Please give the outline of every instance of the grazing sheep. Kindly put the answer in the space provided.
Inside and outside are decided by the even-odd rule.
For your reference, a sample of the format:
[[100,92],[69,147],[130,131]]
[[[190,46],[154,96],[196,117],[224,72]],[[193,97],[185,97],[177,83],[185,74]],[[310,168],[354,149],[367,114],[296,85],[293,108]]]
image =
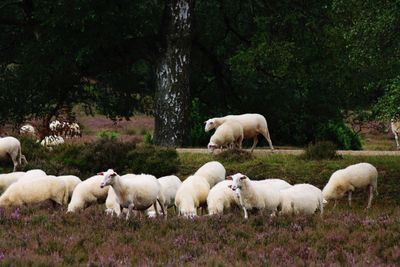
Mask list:
[[35,179],[43,177],[47,175],[43,170],[38,169],[34,169],[26,172],[22,175],[19,177],[18,182],[27,181],[31,181]]
[[0,194],[6,190],[10,185],[18,181],[18,180],[21,176],[25,174],[25,172],[11,172],[13,173],[1,174],[0,175]]
[[22,126],[21,127],[19,131],[21,135],[26,135],[35,136],[36,134],[35,127],[30,124],[26,124]]
[[240,205],[239,199],[234,192],[234,191],[228,188],[232,186],[232,180],[225,180],[216,184],[209,192],[207,198],[207,202],[208,214],[211,215],[218,214],[222,214],[224,210],[229,209],[233,205]]
[[0,198],[0,205],[5,207],[10,206],[15,206],[27,204],[33,204],[42,202],[47,200],[51,200],[61,205],[68,203],[68,193],[66,185],[62,180],[55,179],[52,177],[45,176],[36,179],[33,181],[19,181],[10,185]]
[[210,189],[212,187],[219,182],[224,180],[225,179],[226,171],[223,165],[217,161],[212,161],[207,163],[206,163],[197,170],[194,175],[204,177],[210,185]]
[[205,130],[207,132],[212,129],[217,128],[222,124],[229,120],[234,120],[239,122],[243,126],[243,131],[244,139],[253,139],[253,145],[251,151],[252,153],[258,142],[258,135],[261,134],[265,137],[269,144],[271,150],[274,150],[272,143],[269,132],[267,122],[264,116],[257,114],[243,114],[241,115],[229,115],[224,117],[214,118],[210,119],[206,121]]
[[255,181],[251,181],[248,176],[239,173],[227,177],[227,179],[232,180],[232,184],[231,188],[235,191],[239,199],[240,206],[241,206],[244,212],[244,218],[247,219],[248,218],[247,209],[266,209],[271,211],[271,215],[275,215],[275,214],[280,203],[280,195],[279,191],[288,187],[284,185],[286,183],[290,188],[290,184],[289,184],[282,180],[284,183],[277,181],[280,179],[273,179],[272,178],[273,182],[269,182],[266,180],[257,182]]
[[400,133],[400,121],[396,121],[395,119],[391,119],[391,130],[395,137],[396,145],[397,145],[397,149],[400,149],[400,145],[398,139],[400,138],[398,137]]
[[58,176],[55,178],[63,180],[65,183],[66,184],[69,195],[69,198],[71,198],[74,190],[77,185],[82,182],[80,178],[76,176],[72,175],[61,175],[63,176]]
[[76,186],[74,190],[72,195],[71,200],[68,206],[68,212],[74,212],[78,210],[83,209],[88,206],[96,202],[103,202],[107,198],[108,192],[108,187],[101,188],[100,186],[103,180],[103,176],[97,175],[89,178],[83,181]]
[[310,184],[296,184],[289,188],[280,191],[280,200],[281,212],[279,213],[286,214],[314,214],[317,209],[319,209],[322,218],[323,212],[323,200],[322,191],[318,188]]
[[179,188],[176,194],[175,199],[175,205],[178,211],[178,215],[180,215],[191,218],[197,216],[197,208],[202,207],[207,204],[207,197],[210,190],[210,185],[206,178],[195,174],[195,175],[190,176],[185,180]]
[[[167,215],[167,209],[175,205],[175,197],[176,193],[181,185],[182,185],[182,182],[177,176],[173,175],[169,175],[171,176],[166,176],[158,178],[161,187],[161,191],[164,197],[164,202],[165,212]],[[147,211],[148,216],[153,218],[156,214],[155,209],[154,211],[154,206],[151,206]],[[157,207],[160,212],[160,208],[158,205]]]
[[21,145],[19,140],[13,137],[9,136],[7,137],[0,138],[0,158],[4,158],[8,155],[10,156],[13,162],[14,168],[13,167],[13,171],[14,173],[19,165],[20,167],[23,163],[27,164],[28,163],[24,155],[22,155],[21,150]]
[[370,208],[373,196],[373,189],[378,195],[377,188],[377,183],[378,173],[376,168],[372,165],[368,163],[359,163],[357,164],[348,166],[347,168],[338,170],[332,174],[328,182],[322,191],[324,199],[328,200],[333,199],[335,200],[335,206],[336,204],[336,200],[343,197],[347,191],[348,193],[349,206],[351,206],[351,200],[352,192],[357,188],[362,188],[366,187],[369,188],[369,195],[367,208]]
[[51,148],[51,147],[60,145],[65,143],[63,137],[55,135],[51,135],[49,136],[45,136],[43,140],[39,143],[43,146]]
[[128,220],[133,210],[145,211],[153,204],[157,214],[156,202],[158,202],[164,215],[165,215],[164,202],[164,198],[162,194],[160,184],[154,176],[144,174],[138,175],[130,174],[131,178],[128,179],[122,178],[115,172],[111,169],[110,169],[100,174],[104,176],[104,178],[100,186],[102,188],[109,185],[113,188],[118,199],[120,206],[124,208],[128,208],[128,212],[126,216]]
[[208,145],[208,149],[212,152],[217,148],[222,148],[224,147],[233,148],[237,147],[238,149],[242,149],[243,133],[243,127],[239,122],[231,120],[233,121],[227,121],[218,127],[215,132],[211,137]]

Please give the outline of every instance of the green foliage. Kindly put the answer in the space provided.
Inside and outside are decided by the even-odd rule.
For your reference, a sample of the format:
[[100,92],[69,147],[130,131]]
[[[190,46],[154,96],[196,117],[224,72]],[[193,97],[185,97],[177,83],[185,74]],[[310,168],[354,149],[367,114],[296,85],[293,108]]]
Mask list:
[[303,156],[305,159],[312,160],[333,159],[338,157],[337,153],[336,152],[336,146],[333,142],[327,141],[320,141],[322,142],[317,142],[314,144],[310,144],[306,147],[305,152]]
[[206,109],[205,105],[201,102],[199,98],[194,98],[191,104],[192,104],[190,113],[191,131],[191,136],[190,141],[191,139],[191,145],[207,145],[209,138],[209,134],[205,133],[204,128],[204,122],[208,119],[206,114]]
[[115,141],[116,140],[118,139],[119,135],[119,133],[115,131],[111,130],[102,130],[96,134],[96,136],[102,139]]
[[153,144],[153,136],[154,138],[153,134],[147,131],[144,136],[144,141],[143,139],[144,144],[150,145]]
[[400,76],[398,76],[389,82],[385,89],[384,94],[377,103],[374,107],[374,112],[379,119],[385,119],[400,118]]
[[359,150],[362,148],[360,136],[351,129],[341,122],[337,123],[333,122],[334,121],[329,121],[328,123],[322,124],[317,128],[316,139],[318,141],[331,141],[338,146],[339,149],[352,150]]
[[216,155],[215,158],[217,161],[221,161],[222,163],[227,162],[244,162],[248,160],[252,159],[252,154],[249,152],[242,150],[226,150]]

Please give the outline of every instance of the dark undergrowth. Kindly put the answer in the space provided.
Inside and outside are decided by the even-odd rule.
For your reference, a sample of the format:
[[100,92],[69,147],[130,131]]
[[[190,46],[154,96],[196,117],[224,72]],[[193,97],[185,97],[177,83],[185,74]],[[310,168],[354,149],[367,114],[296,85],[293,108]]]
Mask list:
[[202,216],[196,219],[185,220],[174,215],[174,211],[170,210],[167,218],[146,219],[142,217],[129,220],[106,216],[103,205],[92,206],[79,213],[67,215],[65,207],[53,207],[50,203],[16,208],[0,209],[0,266],[174,266],[178,265],[213,266],[358,266],[397,265],[400,261],[400,194],[398,185],[400,176],[400,157],[361,157],[347,156],[342,159],[310,161],[295,156],[277,155],[254,157],[248,155],[218,158],[212,155],[190,154],[181,154],[176,174],[183,179],[209,160],[220,160],[230,174],[240,171],[253,179],[276,177],[285,179],[292,183],[308,182],[322,188],[333,171],[358,162],[369,162],[376,166],[379,172],[378,185],[379,195],[375,198],[371,209],[365,210],[367,193],[360,189],[353,196],[354,202],[352,207],[348,207],[346,199],[341,199],[334,210],[331,203],[327,204],[323,218],[318,215],[310,216],[280,216],[272,218],[265,214],[250,213],[248,221],[243,219],[242,211],[236,208],[221,216]]

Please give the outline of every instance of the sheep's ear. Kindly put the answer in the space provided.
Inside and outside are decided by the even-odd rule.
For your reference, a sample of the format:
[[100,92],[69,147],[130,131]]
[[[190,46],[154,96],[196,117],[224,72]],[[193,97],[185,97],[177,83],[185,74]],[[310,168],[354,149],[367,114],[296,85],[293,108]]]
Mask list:
[[228,185],[228,188],[232,188],[232,185]]
[[232,180],[232,176],[226,176],[226,180]]
[[97,175],[102,176],[105,174],[103,172],[99,172],[98,174],[97,172]]

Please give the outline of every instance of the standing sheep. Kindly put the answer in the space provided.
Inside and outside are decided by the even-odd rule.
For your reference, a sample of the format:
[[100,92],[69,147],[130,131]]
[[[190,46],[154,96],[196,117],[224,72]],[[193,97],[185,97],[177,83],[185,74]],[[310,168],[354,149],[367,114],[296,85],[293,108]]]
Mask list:
[[400,145],[398,139],[400,138],[398,137],[400,133],[400,121],[396,121],[395,119],[391,119],[391,130],[395,137],[395,138],[397,149],[400,149]]
[[226,171],[224,167],[220,162],[216,161],[212,161],[206,163],[197,170],[194,175],[204,177],[210,185],[210,189],[212,187],[219,182],[224,180],[225,179]]
[[26,172],[22,175],[19,177],[18,182],[27,181],[31,181],[35,179],[43,177],[47,175],[43,170],[38,169],[34,169]]
[[318,188],[310,184],[296,184],[289,188],[280,191],[280,198],[281,214],[314,214],[317,209],[319,209],[322,218],[323,212],[323,200],[322,191]]
[[4,158],[8,155],[10,156],[13,162],[14,168],[13,167],[13,171],[14,173],[19,165],[20,167],[23,163],[27,164],[28,163],[24,155],[22,155],[21,150],[21,145],[19,140],[13,137],[9,136],[10,137],[6,137],[0,138],[0,158]]
[[378,173],[376,168],[372,165],[368,163],[358,163],[360,164],[351,165],[344,169],[338,170],[332,174],[328,182],[322,191],[324,199],[328,200],[333,199],[335,200],[335,206],[336,204],[336,200],[343,197],[347,191],[348,193],[349,206],[351,206],[351,202],[352,192],[357,188],[369,188],[369,195],[367,208],[370,208],[373,197],[373,191],[375,190],[376,194],[378,194],[377,189],[377,183]]
[[77,185],[82,182],[80,178],[76,176],[72,175],[61,175],[63,176],[58,176],[55,178],[63,180],[65,183],[66,184],[69,195],[69,198],[71,198],[74,190]]
[[18,181],[18,180],[21,176],[25,174],[25,172],[11,172],[13,173],[1,174],[0,175],[0,194],[6,190],[10,185]]
[[36,179],[32,181],[26,180],[11,184],[8,188],[0,198],[0,205],[5,207],[39,203],[47,200],[51,200],[61,205],[68,203],[68,193],[66,185],[62,180],[55,179],[52,177],[45,176]]
[[251,181],[247,176],[240,173],[235,174],[226,178],[233,181],[231,187],[236,193],[239,198],[240,205],[244,212],[244,218],[247,219],[248,218],[247,209],[266,209],[272,213],[270,214],[274,216],[280,203],[280,190],[291,187],[291,185],[282,180],[276,179],[272,182],[265,182],[268,180],[260,181]]
[[70,203],[69,203],[67,211],[70,212],[74,212],[78,210],[83,209],[87,206],[91,204],[96,202],[100,202],[104,201],[107,197],[108,193],[108,187],[101,188],[100,186],[103,180],[103,176],[97,175],[89,178],[83,181],[76,186],[73,192]]
[[137,175],[131,174],[132,178],[127,179],[123,179],[115,172],[111,168],[105,172],[101,173],[104,177],[100,187],[111,186],[114,190],[119,202],[120,206],[129,209],[126,217],[128,220],[133,210],[145,211],[153,204],[157,214],[156,202],[158,202],[164,215],[165,215],[164,208],[164,199],[161,190],[160,184],[154,176],[145,174]]
[[241,115],[229,115],[224,117],[214,118],[210,119],[205,122],[205,131],[207,132],[212,129],[217,128],[222,124],[229,120],[234,120],[239,122],[243,126],[243,131],[244,139],[253,139],[253,145],[251,151],[252,153],[258,142],[258,135],[261,134],[265,137],[269,144],[271,150],[274,150],[272,143],[269,132],[267,122],[264,116],[257,114],[243,114]]
[[[159,183],[160,183],[162,195],[164,196],[164,199],[165,213],[167,213],[167,209],[175,205],[175,197],[176,193],[181,185],[182,185],[182,182],[177,176],[173,175],[169,175],[171,176],[166,176],[158,178]],[[151,206],[147,211],[148,216],[153,217],[157,214],[156,213],[153,206]],[[157,208],[161,208],[158,205]]]
[[242,149],[243,133],[243,128],[239,122],[231,120],[233,121],[228,121],[219,126],[211,137],[208,145],[208,149],[212,152],[217,148],[221,148],[227,146],[225,147],[232,148],[237,147],[238,149]]

